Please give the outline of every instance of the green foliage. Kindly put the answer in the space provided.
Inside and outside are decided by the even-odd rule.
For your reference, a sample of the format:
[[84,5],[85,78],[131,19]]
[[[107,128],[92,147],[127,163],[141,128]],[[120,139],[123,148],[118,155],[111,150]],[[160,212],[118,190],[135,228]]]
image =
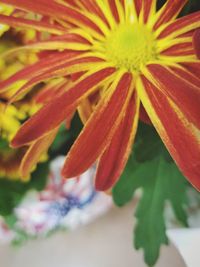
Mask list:
[[[189,0],[184,7],[180,15],[183,16],[184,16],[190,13],[197,11],[199,11],[200,7],[200,1],[198,0]],[[166,0],[158,0],[157,3],[157,10],[163,6],[166,2]]]
[[195,12],[200,10],[200,1],[198,0],[190,0],[190,2],[189,0],[183,9],[181,13],[182,16]]
[[8,142],[4,139],[0,138],[0,151],[7,150],[9,147]]
[[[82,128],[82,124],[77,114],[76,114],[71,122],[71,126],[69,130],[66,129],[66,125],[64,124],[60,127],[59,131],[52,145],[49,150],[49,158],[48,162],[44,163],[38,165],[36,170],[32,174],[31,178],[29,182],[13,181],[8,178],[10,177],[0,178],[0,215],[4,217],[6,224],[17,233],[17,239],[13,241],[16,244],[20,244],[27,240],[28,238],[27,234],[21,230],[20,230],[15,227],[16,219],[13,209],[19,205],[25,195],[29,190],[33,190],[42,191],[47,183],[47,179],[49,172],[49,164],[51,160],[60,155],[65,155],[72,145],[80,132]],[[3,151],[3,153],[12,151],[7,140],[0,138],[0,152]]]
[[138,133],[133,153],[130,158],[126,168],[121,178],[113,190],[113,199],[117,206],[122,206],[131,201],[138,189],[142,192],[138,206],[135,215],[137,222],[134,235],[135,237],[134,244],[136,249],[142,248],[144,252],[145,261],[149,266],[153,266],[156,262],[159,256],[160,248],[162,244],[167,244],[166,228],[164,214],[166,202],[170,203],[176,217],[184,226],[187,226],[187,215],[185,211],[185,207],[187,203],[186,188],[187,190],[187,182],[174,163],[153,128],[147,125],[141,124]]
[[33,173],[31,178],[29,182],[13,181],[12,181],[7,178],[0,178],[0,215],[4,216],[6,219],[6,221],[10,222],[9,218],[10,219],[13,219],[13,213],[12,215],[13,210],[20,202],[26,193],[28,191],[32,189],[38,190],[39,191],[43,190],[46,184],[49,171],[49,163],[43,163],[38,165],[37,169]]
[[50,156],[51,159],[56,157],[57,156],[62,155],[66,155],[69,150],[79,134],[82,128],[82,124],[77,113],[75,115],[72,120],[71,123],[70,129],[66,129],[66,125],[64,124],[63,123],[59,130],[59,131],[51,147],[49,152]]

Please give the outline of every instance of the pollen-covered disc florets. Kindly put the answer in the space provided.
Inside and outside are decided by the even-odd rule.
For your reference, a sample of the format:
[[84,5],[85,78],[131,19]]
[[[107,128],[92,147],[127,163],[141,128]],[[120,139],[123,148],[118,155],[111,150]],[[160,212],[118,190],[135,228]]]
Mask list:
[[121,25],[114,30],[109,35],[106,40],[105,47],[105,53],[108,61],[112,62],[116,67],[120,68],[124,68],[129,71],[140,71],[141,67],[147,63],[147,62],[156,58],[156,43],[153,34],[145,25],[141,25],[137,23],[132,24],[125,24]]

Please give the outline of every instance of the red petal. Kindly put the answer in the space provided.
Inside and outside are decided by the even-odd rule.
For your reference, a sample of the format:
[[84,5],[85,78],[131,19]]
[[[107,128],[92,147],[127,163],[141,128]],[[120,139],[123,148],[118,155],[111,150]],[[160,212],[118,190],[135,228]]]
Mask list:
[[192,44],[190,40],[189,42],[182,43],[174,45],[169,48],[168,47],[165,51],[164,49],[161,54],[169,56],[181,56],[194,55],[194,49]]
[[56,97],[64,93],[64,88],[66,88],[69,83],[70,82],[66,79],[59,81],[55,82],[50,83],[52,82],[46,83],[48,84],[44,86],[34,98],[34,101],[37,103],[41,104],[45,104],[51,101]]
[[84,72],[80,72],[76,73],[73,73],[71,76],[72,81],[76,81],[84,74],[86,73]]
[[97,4],[94,0],[79,0],[83,5],[86,9],[87,10],[91,13],[93,13],[100,17],[107,25],[108,27],[109,25],[107,21],[106,18],[101,10]]
[[151,81],[165,94],[172,99],[183,113],[187,116],[188,120],[195,124],[200,129],[200,80],[186,71],[179,71],[179,69],[174,68],[171,71],[170,69],[157,64],[148,65],[148,69],[152,76]]
[[120,0],[120,1],[122,5],[124,10],[125,10],[125,0]]
[[160,33],[158,38],[164,38],[170,35],[170,36],[172,35],[175,37],[184,34],[200,27],[200,11],[198,11],[185,16],[180,18],[170,23],[164,29],[161,33]]
[[83,14],[76,9],[72,7],[67,5],[68,4],[64,5],[57,3],[55,2],[57,1],[41,0],[28,1],[26,0],[2,0],[1,2],[3,3],[10,4],[14,6],[23,10],[31,11],[42,15],[48,16],[51,18],[56,18],[73,23],[78,26],[85,25],[99,33],[102,33],[98,26],[92,21]]
[[199,79],[200,77],[200,62],[185,62],[181,64],[183,66],[194,75],[196,75]]
[[185,5],[188,0],[167,0],[163,7],[162,7],[160,11],[158,11],[159,16],[157,19],[156,23],[154,27],[155,30],[159,28],[161,25],[166,23],[177,17],[180,12]]
[[156,11],[156,0],[143,0],[143,12],[144,22],[147,23],[148,19],[149,18],[150,18],[151,13],[152,9],[154,11]]
[[195,51],[196,54],[199,59],[200,59],[200,29],[198,30],[194,33],[193,39],[193,43]]
[[49,71],[52,67],[58,67],[62,64],[66,63],[67,62],[72,58],[80,54],[81,53],[75,52],[56,52],[58,53],[53,53],[53,54],[42,59],[35,63],[30,65],[19,71],[6,80],[0,82],[0,91],[2,91],[6,89],[12,84],[21,80],[29,80]]
[[138,88],[139,94],[145,108],[154,125],[172,156],[183,173],[194,186],[200,191],[200,145],[199,130],[190,122],[187,119],[184,115],[178,108],[173,101],[168,98],[157,88],[144,77],[142,77],[143,84],[145,85],[145,89],[140,85]]
[[[84,66],[85,62],[86,64],[90,63],[101,62],[102,60],[97,58],[91,57],[80,57],[82,58],[77,58],[70,61],[69,60],[65,63],[60,62],[60,65],[54,66],[55,65],[49,66],[48,70],[41,71],[41,74],[37,75],[31,79],[20,88],[10,99],[9,104],[15,101],[20,97],[26,93],[35,85],[39,83],[48,79],[53,78],[65,76],[74,72],[76,70],[73,70],[73,66],[80,69]],[[88,65],[87,64],[86,69],[88,69]],[[71,71],[70,72],[70,67],[72,67]]]
[[144,108],[144,107],[141,103],[140,108],[139,119],[143,122],[147,124],[152,125],[151,121],[145,109]]
[[6,24],[12,27],[33,28],[32,29],[39,31],[43,31],[48,32],[54,34],[64,34],[66,33],[66,29],[62,27],[55,25],[50,24],[45,22],[30,20],[22,18],[18,18],[11,16],[7,16],[0,14],[0,21],[2,24]]
[[116,130],[109,146],[100,158],[98,165],[95,183],[96,190],[105,191],[112,187],[116,183],[123,171],[127,162],[129,155],[131,151],[135,135],[137,129],[139,109],[139,100],[137,96],[136,91],[131,99],[129,104],[127,108],[126,114]]
[[75,107],[73,110],[72,108],[71,114],[70,112],[66,118],[66,121],[65,126],[66,124],[66,129],[70,129],[72,120],[76,112],[76,111]]
[[124,107],[128,96],[130,94],[130,90],[132,75],[127,73],[123,75],[114,91],[110,88],[109,94],[113,93],[108,100],[108,95],[101,100],[95,111],[86,124],[83,130],[74,144],[71,149],[68,155],[62,172],[63,176],[67,178],[74,177],[79,175],[88,169],[97,159],[102,153],[108,145],[120,121],[124,111]]
[[200,87],[200,76],[195,75],[195,71],[194,73],[189,72],[191,71],[189,70],[185,67],[186,68],[177,67],[173,67],[171,66],[170,68],[174,73],[175,74],[182,78],[183,79],[184,79],[188,82],[197,87]]
[[58,126],[66,117],[67,115],[71,113],[78,104],[79,99],[89,92],[96,86],[103,81],[112,74],[114,73],[115,69],[113,68],[105,68],[90,75],[83,79],[70,89],[66,92],[60,96],[56,98],[45,106],[34,115],[26,122],[22,126],[16,135],[11,144],[15,147],[21,146],[29,143],[41,137]]
[[108,0],[109,5],[113,15],[117,23],[119,22],[119,16],[116,4],[116,0]]
[[138,17],[140,13],[142,8],[142,4],[143,0],[134,0],[136,10]]

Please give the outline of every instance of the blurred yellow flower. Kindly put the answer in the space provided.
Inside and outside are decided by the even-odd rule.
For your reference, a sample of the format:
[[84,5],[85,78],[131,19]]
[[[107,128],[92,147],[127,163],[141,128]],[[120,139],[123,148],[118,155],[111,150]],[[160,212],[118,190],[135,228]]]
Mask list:
[[[14,8],[12,6],[4,4],[0,4],[0,14],[7,15],[9,15],[13,12]],[[8,25],[0,24],[0,36],[9,29],[9,26]]]
[[[41,103],[38,104],[34,99],[35,96],[30,95],[23,98],[23,96],[14,104],[8,106],[9,98],[15,94],[18,89],[23,83],[24,81],[16,82],[9,91],[0,94],[0,178],[7,178],[13,180],[18,180],[27,181],[31,178],[30,174],[22,177],[20,173],[20,164],[23,158],[29,150],[27,148],[13,149],[9,147],[9,143],[20,127],[21,123],[36,112],[41,107]],[[15,39],[15,34],[14,37],[10,33],[5,36],[1,37],[0,48],[1,57],[0,58],[0,81],[8,78],[13,75],[18,71],[19,71],[27,65],[34,63],[37,59],[36,54],[30,51],[24,51],[22,50],[18,51],[18,46],[16,42],[11,40]],[[47,160],[47,154],[45,150],[44,153],[38,157],[39,162]],[[31,165],[31,172],[36,169],[36,164]],[[9,41],[6,36],[9,35]],[[0,9],[3,7],[0,5]],[[4,27],[4,32],[6,30]],[[2,35],[3,31],[0,34]]]
[[10,141],[17,131],[21,125],[20,120],[22,120],[26,118],[26,113],[21,110],[17,110],[16,106],[10,105],[7,108],[6,105],[4,103],[0,102],[0,125],[1,137],[6,139]]

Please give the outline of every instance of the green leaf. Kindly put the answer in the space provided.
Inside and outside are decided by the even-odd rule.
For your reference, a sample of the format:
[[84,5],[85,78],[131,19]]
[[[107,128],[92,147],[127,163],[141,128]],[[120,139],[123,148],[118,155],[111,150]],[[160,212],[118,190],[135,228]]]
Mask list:
[[160,175],[164,166],[164,162],[162,159],[159,163],[155,160],[153,164],[150,166],[149,171],[151,172],[151,176],[148,177],[149,181],[143,188],[143,195],[140,201],[135,215],[138,220],[137,224],[135,228],[135,248],[138,249],[143,248],[145,255],[145,262],[150,266],[154,265],[159,256],[159,252],[161,244],[167,244],[167,240],[165,224],[164,220],[163,213],[165,198],[163,192],[162,182],[161,179],[165,179],[165,177],[161,177]]
[[135,248],[138,249],[143,248],[145,256],[145,261],[149,266],[153,266],[156,262],[159,256],[160,246],[167,243],[166,229],[164,215],[165,202],[168,200],[172,206],[172,207],[177,218],[185,225],[187,225],[187,216],[184,207],[187,202],[186,191],[186,183],[184,178],[174,163],[170,163],[164,160],[163,157],[153,159],[153,160],[143,163],[138,163],[132,156],[126,169],[120,180],[113,190],[113,199],[118,206],[122,206],[132,199],[137,189],[142,189],[142,194],[136,212],[137,224],[135,228]]
[[58,151],[66,142],[70,137],[70,135],[66,128],[65,124],[62,124],[54,141],[52,145],[51,146],[51,151]]
[[136,144],[137,144],[134,148],[134,154],[136,158],[137,161],[142,162],[155,158],[162,148],[161,144],[161,140],[159,139],[157,134],[152,126],[141,123],[140,122],[139,128],[137,132]]
[[30,189],[34,189],[38,191],[42,191],[45,187],[47,183],[49,172],[49,162],[44,162],[46,163],[39,164],[37,165],[37,169],[32,173],[30,182],[26,184],[27,188],[27,190]]
[[66,129],[66,128],[65,124],[62,124],[56,137],[53,143],[50,148],[49,154],[51,159],[61,155],[66,155],[66,154],[70,149],[80,132],[83,126],[77,113],[76,113],[71,122],[71,124],[70,129]]
[[50,163],[46,162],[45,163],[39,164],[37,168],[33,173],[31,178],[29,182],[13,181],[9,180],[9,178],[0,178],[0,215],[1,215],[7,218],[12,215],[13,211],[13,210],[20,202],[24,196],[30,189],[34,189],[40,191],[45,187],[47,180],[47,179],[49,172],[49,164]]
[[4,150],[8,150],[9,146],[8,142],[4,139],[2,138],[0,138],[0,151]]
[[17,223],[17,216],[16,218],[15,214],[11,214],[5,217],[4,218],[6,225],[11,229],[13,229],[15,226],[16,221]]
[[188,2],[183,9],[180,15],[180,16],[184,16],[188,14],[192,13],[196,11],[199,11],[200,9],[200,4],[199,0],[192,0],[188,1]]
[[138,130],[135,144],[134,149],[134,154],[138,162],[143,162],[155,158],[159,155],[161,155],[168,161],[173,161],[171,157],[164,147],[162,142],[155,129],[155,128],[149,125],[140,122]]
[[[134,152],[131,156],[123,174],[119,181],[113,189],[113,199],[117,206],[122,206],[132,200],[137,190],[140,190],[141,194],[135,215],[137,222],[134,233],[135,238],[134,243],[136,249],[142,248],[144,252],[145,261],[149,266],[153,266],[156,262],[159,256],[160,248],[162,244],[168,244],[164,214],[166,202],[169,202],[173,210],[176,217],[183,225],[187,226],[187,215],[184,207],[187,205],[187,182],[171,158],[160,140],[157,140],[158,136],[150,126],[145,126],[141,124],[134,148]],[[156,153],[151,150],[151,146],[155,149]]]

